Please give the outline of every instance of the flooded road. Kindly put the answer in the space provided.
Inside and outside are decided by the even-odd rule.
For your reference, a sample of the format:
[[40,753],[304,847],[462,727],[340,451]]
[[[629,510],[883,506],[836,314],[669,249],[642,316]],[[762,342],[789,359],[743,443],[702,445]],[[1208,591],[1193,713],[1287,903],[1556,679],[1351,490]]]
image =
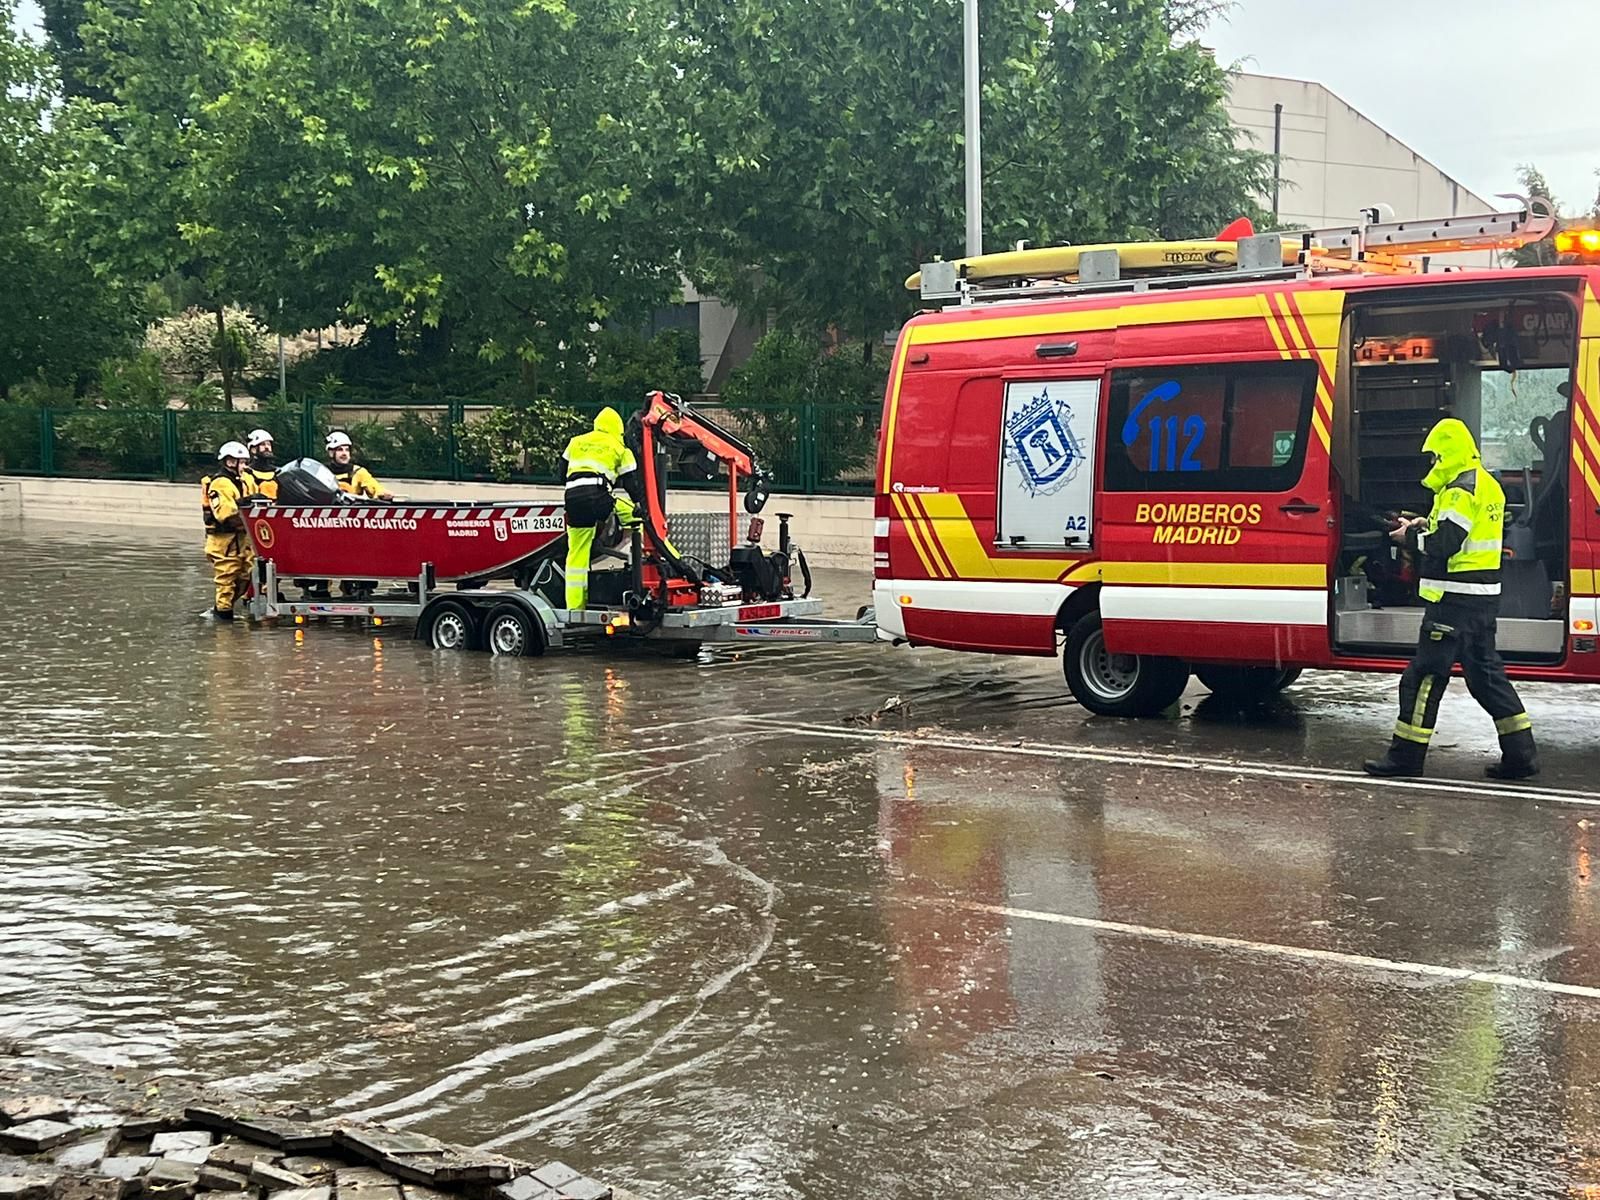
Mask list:
[[[1524,692],[1546,750],[1546,774],[1532,790],[1482,787],[1493,732],[1458,684],[1444,705],[1434,781],[1372,784],[1349,773],[1388,736],[1392,678],[1310,674],[1273,707],[1241,714],[1192,689],[1177,720],[1131,724],[1092,718],[1066,700],[1057,663],[882,648],[720,650],[696,662],[577,653],[511,661],[425,651],[402,629],[255,630],[199,622],[209,582],[194,539],[41,523],[0,526],[0,1035],[60,1059],[188,1070],[231,1085],[537,1158],[545,1152],[652,1197],[1577,1196],[1600,1186],[1600,938],[1591,855],[1600,848],[1600,692],[1532,686]],[[841,610],[865,600],[866,580],[824,574]]]

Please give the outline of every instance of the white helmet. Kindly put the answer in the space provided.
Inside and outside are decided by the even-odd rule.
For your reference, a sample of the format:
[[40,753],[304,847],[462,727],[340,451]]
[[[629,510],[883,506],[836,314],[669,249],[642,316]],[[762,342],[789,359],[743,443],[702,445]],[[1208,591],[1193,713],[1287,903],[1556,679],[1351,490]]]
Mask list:
[[325,443],[325,449],[330,452],[339,447],[350,447],[352,443],[348,435],[342,431],[335,430],[327,435]]
[[245,446],[237,441],[230,441],[223,444],[216,453],[218,461],[230,459],[246,459],[250,456]]
[[266,430],[258,428],[248,434],[246,444],[251,450],[264,443],[269,444],[273,442],[272,434]]

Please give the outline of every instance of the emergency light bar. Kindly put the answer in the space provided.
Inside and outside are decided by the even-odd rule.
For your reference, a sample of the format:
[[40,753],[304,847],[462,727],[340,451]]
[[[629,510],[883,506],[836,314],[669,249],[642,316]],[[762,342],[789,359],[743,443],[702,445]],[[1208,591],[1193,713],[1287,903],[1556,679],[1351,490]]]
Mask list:
[[1592,228],[1568,228],[1555,233],[1555,245],[1558,253],[1565,255],[1575,255],[1588,258],[1600,258],[1600,229]]

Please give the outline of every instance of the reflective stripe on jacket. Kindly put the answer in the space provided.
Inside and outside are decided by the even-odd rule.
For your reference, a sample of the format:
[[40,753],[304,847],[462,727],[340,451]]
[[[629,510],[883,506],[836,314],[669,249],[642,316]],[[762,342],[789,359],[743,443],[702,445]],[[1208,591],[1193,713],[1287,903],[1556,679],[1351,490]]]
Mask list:
[[1424,600],[1436,602],[1448,594],[1463,596],[1497,596],[1501,593],[1500,573],[1502,557],[1504,494],[1497,480],[1479,466],[1459,476],[1436,496],[1427,531],[1418,536],[1418,549],[1424,556],[1420,595]]

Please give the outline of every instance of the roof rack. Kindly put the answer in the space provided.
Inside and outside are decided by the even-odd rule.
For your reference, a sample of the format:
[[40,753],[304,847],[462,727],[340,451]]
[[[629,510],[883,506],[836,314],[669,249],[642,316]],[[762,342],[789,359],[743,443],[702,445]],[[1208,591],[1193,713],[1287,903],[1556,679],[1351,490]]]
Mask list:
[[[911,284],[920,287],[921,299],[966,305],[1070,295],[1214,287],[1253,281],[1305,278],[1334,273],[1410,275],[1428,273],[1432,256],[1458,252],[1514,250],[1548,236],[1556,227],[1555,207],[1544,197],[1499,196],[1520,203],[1518,211],[1383,222],[1379,208],[1364,209],[1359,223],[1316,230],[1279,231],[1240,238],[1236,242],[1136,243],[1088,248],[1057,247],[924,265]],[[1034,259],[1065,264],[1058,269],[1029,271]],[[1144,265],[1154,258],[1181,264],[1175,269],[1152,269]],[[1124,254],[1135,264],[1134,273],[1124,274]],[[1167,245],[1175,248],[1170,254],[1156,252]]]

